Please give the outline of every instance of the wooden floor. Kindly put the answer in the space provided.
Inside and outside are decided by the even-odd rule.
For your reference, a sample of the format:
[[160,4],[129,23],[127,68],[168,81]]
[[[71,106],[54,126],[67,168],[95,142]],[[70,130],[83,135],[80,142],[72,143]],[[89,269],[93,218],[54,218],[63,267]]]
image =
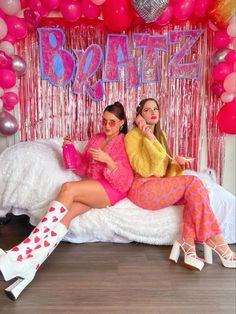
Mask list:
[[[136,313],[147,314],[151,313],[160,314],[182,314],[199,313],[230,314],[235,313],[236,271],[232,269],[227,269],[219,265],[219,261],[216,257],[214,264],[205,266],[201,272],[195,272],[183,267],[182,258],[180,263],[176,265],[169,262],[168,258],[171,246],[153,246],[136,243],[124,244],[104,243],[78,244],[62,243],[41,267],[32,283],[22,293],[17,301],[12,301],[6,297],[4,290],[9,284],[9,282],[0,281],[0,313],[9,314],[17,313],[21,314],[61,313],[65,314],[76,313],[81,313],[111,314],[115,313],[128,314]],[[27,224],[26,216],[21,216],[11,220],[7,225],[0,225],[0,248],[7,249],[18,243],[31,231],[31,227]],[[203,255],[201,250],[198,255]]]

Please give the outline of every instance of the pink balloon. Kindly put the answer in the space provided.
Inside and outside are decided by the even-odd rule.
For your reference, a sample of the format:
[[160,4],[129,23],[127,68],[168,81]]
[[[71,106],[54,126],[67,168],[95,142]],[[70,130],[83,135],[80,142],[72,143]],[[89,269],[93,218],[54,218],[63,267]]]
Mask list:
[[9,68],[7,69],[11,68],[12,64],[12,62],[11,58],[7,55],[6,54],[4,51],[0,50],[0,69],[6,68],[5,69]]
[[63,0],[60,6],[60,10],[64,18],[70,22],[74,22],[78,20],[80,18],[81,14],[81,10],[80,3],[74,0]]
[[3,20],[4,19],[0,17],[0,40],[4,38],[7,34],[8,29],[7,26],[6,22]]
[[27,7],[28,5],[28,0],[20,0],[21,4],[21,9],[23,9]]
[[236,61],[233,65],[233,71],[236,72]]
[[55,10],[59,8],[61,1],[62,0],[41,0],[42,4],[49,10]]
[[219,30],[211,21],[208,21],[208,26],[211,30],[215,32]]
[[41,20],[41,16],[39,12],[31,9],[28,9],[24,10],[24,18],[27,25],[29,29],[33,30],[34,29],[37,27]]
[[5,19],[5,14],[1,9],[0,7],[0,18]]
[[184,20],[188,19],[191,14],[193,13],[195,4],[195,0],[184,0],[186,1],[179,2],[175,4],[174,9],[174,16],[175,16],[177,20]]
[[196,0],[195,3],[194,14],[198,17],[202,18],[202,17],[206,16],[209,6],[213,3],[212,2],[211,0]]
[[3,10],[5,14],[10,15],[16,15],[21,8],[21,5],[19,0],[0,0],[0,6],[2,10]]
[[227,34],[231,37],[235,37],[236,35],[236,21],[233,21],[228,25],[227,30]]
[[13,46],[9,41],[1,41],[0,44],[0,50],[4,51],[8,56],[10,56],[14,54],[15,50],[14,44]]
[[7,18],[6,16],[6,21],[8,28],[8,33],[13,36],[17,39],[21,39],[25,37],[26,37],[27,33],[27,26],[25,20],[16,16],[8,16]]
[[90,0],[96,5],[103,5],[101,4],[105,3],[106,0]]
[[157,24],[160,25],[164,25],[168,24],[171,20],[173,16],[174,12],[174,10],[173,5],[171,5],[169,4],[164,11],[158,18],[156,21]]
[[94,19],[98,17],[100,15],[101,11],[101,7],[96,5],[90,0],[81,0],[81,9],[84,16],[90,19]]
[[219,81],[218,82],[214,82],[211,87],[212,92],[218,97],[220,97],[225,90],[223,86],[223,83]]
[[46,16],[48,13],[48,9],[42,4],[41,0],[28,0],[28,4],[29,8],[36,11],[42,16]]
[[219,62],[218,65],[217,63],[213,69],[212,76],[215,81],[224,81],[224,80],[228,74],[229,75],[233,70],[233,67],[231,63],[223,62]]
[[233,98],[235,99],[231,102],[224,105],[220,110],[217,115],[217,120],[219,128],[222,132],[230,134],[236,134],[236,98]]
[[116,32],[120,32],[127,29],[131,26],[134,16],[134,11],[129,0],[106,0],[106,1],[103,5],[103,11],[104,23],[109,30]]
[[16,82],[16,76],[14,72],[12,70],[8,69],[0,69],[0,86],[5,89],[6,88],[10,88],[14,86]]
[[9,34],[7,34],[3,39],[3,41],[8,41],[9,42],[13,45],[14,45],[16,41],[15,37]]
[[3,102],[3,107],[8,110],[10,110],[14,109],[14,107],[17,103],[19,99],[17,94],[16,94],[12,92],[8,92],[4,93],[4,94],[2,98]]
[[231,40],[229,36],[225,30],[220,30],[216,32],[215,35],[213,42],[215,47],[216,48],[220,49],[225,48],[229,45],[230,41]]
[[233,72],[231,73],[225,77],[223,84],[225,90],[230,93],[235,93],[236,95],[236,72]]
[[230,51],[229,51],[225,58],[226,61],[229,62],[233,62],[231,63],[236,62],[236,50],[232,50]]
[[222,92],[221,98],[222,102],[228,103],[232,101],[234,99],[234,95],[233,93],[225,92],[223,94]]

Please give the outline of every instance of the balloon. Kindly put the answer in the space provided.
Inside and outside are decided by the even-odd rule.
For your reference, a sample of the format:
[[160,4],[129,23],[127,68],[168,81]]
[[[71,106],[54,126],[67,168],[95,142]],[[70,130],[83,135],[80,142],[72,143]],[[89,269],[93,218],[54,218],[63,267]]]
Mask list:
[[164,11],[158,18],[156,21],[157,24],[160,25],[164,25],[168,24],[171,20],[173,16],[174,10],[173,6],[169,4]]
[[17,94],[16,94],[12,92],[5,92],[2,98],[3,102],[3,107],[8,110],[10,110],[14,109],[14,107],[17,103],[19,99],[18,98]]
[[0,87],[0,97],[2,97],[3,96],[4,92],[3,88]]
[[220,30],[216,32],[215,35],[213,42],[213,43],[215,47],[216,48],[220,49],[225,48],[229,45],[230,41],[231,40],[229,36],[225,30]]
[[6,68],[5,69],[9,68],[7,69],[11,68],[12,65],[12,61],[10,57],[6,55],[6,53],[4,51],[0,50],[0,69]]
[[20,0],[21,4],[21,9],[23,9],[27,7],[28,5],[28,0]]
[[28,4],[29,8],[33,10],[38,12],[41,16],[46,16],[48,13],[48,9],[42,4],[41,0],[28,0]]
[[227,28],[227,34],[231,37],[235,37],[236,35],[236,21],[234,21],[230,23]]
[[13,45],[14,45],[16,41],[15,37],[9,34],[7,34],[3,39],[3,41],[8,41],[9,42]]
[[212,64],[214,65],[218,63],[218,62],[222,62],[226,60],[225,59],[226,55],[230,52],[230,49],[228,48],[224,48],[226,49],[221,49],[216,51],[213,56],[212,59]]
[[198,17],[202,18],[202,17],[206,16],[207,12],[209,8],[212,3],[212,1],[210,0],[196,0],[195,3],[194,14]]
[[61,1],[62,0],[41,0],[42,4],[49,10],[55,10],[59,8]]
[[221,98],[222,102],[228,103],[232,101],[234,99],[234,95],[233,93],[225,92],[223,94],[222,92]]
[[218,28],[210,21],[208,21],[208,25],[211,30],[215,32],[216,31],[218,31]]
[[233,62],[231,63],[236,62],[236,50],[230,50],[227,54],[225,58],[226,61],[229,62]]
[[80,18],[81,14],[81,10],[80,3],[74,0],[63,0],[60,6],[61,15],[62,14],[64,18],[70,22],[74,22],[78,20]]
[[225,90],[223,86],[223,83],[221,82],[214,82],[211,87],[212,92],[218,97],[220,97]]
[[84,16],[91,19],[95,19],[96,18],[100,15],[101,11],[101,7],[98,6],[91,2],[91,0],[81,0],[81,9]]
[[223,84],[225,90],[230,93],[235,93],[236,95],[236,72],[233,72],[231,73],[225,77]]
[[177,20],[184,20],[188,19],[191,14],[193,13],[195,4],[195,0],[185,0],[179,3],[176,3],[174,7],[174,16],[175,16]]
[[0,113],[2,110],[3,106],[3,102],[0,98]]
[[15,50],[14,45],[13,46],[10,42],[6,41],[2,41],[0,44],[0,50],[4,51],[9,57],[11,55],[14,54]]
[[38,11],[34,11],[31,9],[28,9],[24,10],[24,18],[27,25],[31,30],[36,28],[40,22],[41,18],[41,16]]
[[0,69],[0,86],[5,89],[6,88],[10,88],[14,86],[16,82],[16,76],[14,72],[12,70],[8,69]]
[[16,73],[18,77],[24,75],[26,71],[26,64],[25,60],[21,57],[17,55],[13,55],[12,58],[12,69],[15,70]]
[[0,17],[0,40],[4,38],[7,34],[8,29],[7,26],[6,22],[3,20],[4,19]]
[[16,15],[21,8],[21,4],[19,0],[0,0],[0,6],[2,10],[3,10],[5,14],[10,15]]
[[101,5],[107,0],[90,0],[96,5]]
[[26,37],[27,33],[27,26],[25,20],[16,16],[8,16],[6,17],[6,21],[8,28],[8,33],[15,37],[17,39],[21,39],[25,37]]
[[217,115],[217,120],[219,128],[222,132],[230,134],[236,134],[236,99],[233,100],[233,101],[224,105],[220,110]]
[[0,7],[0,19],[1,17],[4,21],[5,17],[5,14],[1,9]]
[[116,32],[120,32],[127,29],[131,26],[133,18],[134,18],[134,12],[132,8],[129,0],[115,0],[117,1],[110,0],[106,0],[106,1],[103,5],[103,11],[104,23],[107,28],[112,31]]
[[164,11],[168,5],[169,0],[154,0],[150,1],[142,0],[131,0],[132,5],[135,10],[139,16],[143,18],[146,22],[152,22],[156,20]]
[[233,67],[231,63],[223,62],[219,62],[218,65],[217,63],[213,69],[212,76],[215,81],[224,81],[224,80],[228,74],[229,75],[232,71],[233,69]]
[[15,117],[7,111],[6,110],[2,110],[0,113],[0,135],[3,135],[8,136],[12,135],[16,133],[18,129],[18,123]]

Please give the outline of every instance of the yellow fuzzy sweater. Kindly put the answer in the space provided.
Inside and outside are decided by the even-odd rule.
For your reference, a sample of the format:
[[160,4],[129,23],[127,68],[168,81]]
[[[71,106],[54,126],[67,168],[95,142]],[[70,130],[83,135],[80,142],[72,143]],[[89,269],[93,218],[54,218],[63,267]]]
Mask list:
[[156,138],[153,143],[146,137],[142,133],[137,127],[135,127],[127,133],[125,137],[125,145],[128,157],[131,165],[134,171],[143,177],[155,176],[159,177],[179,175],[183,173],[178,167],[177,163],[174,161],[169,162],[169,158],[166,151],[165,147]]

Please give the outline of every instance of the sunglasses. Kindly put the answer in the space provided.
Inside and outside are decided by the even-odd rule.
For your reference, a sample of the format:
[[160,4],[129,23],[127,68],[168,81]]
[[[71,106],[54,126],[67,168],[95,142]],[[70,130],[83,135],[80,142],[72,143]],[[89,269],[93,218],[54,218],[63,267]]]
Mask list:
[[106,126],[107,124],[111,127],[115,127],[118,121],[113,120],[109,120],[103,119],[102,122],[102,126]]

